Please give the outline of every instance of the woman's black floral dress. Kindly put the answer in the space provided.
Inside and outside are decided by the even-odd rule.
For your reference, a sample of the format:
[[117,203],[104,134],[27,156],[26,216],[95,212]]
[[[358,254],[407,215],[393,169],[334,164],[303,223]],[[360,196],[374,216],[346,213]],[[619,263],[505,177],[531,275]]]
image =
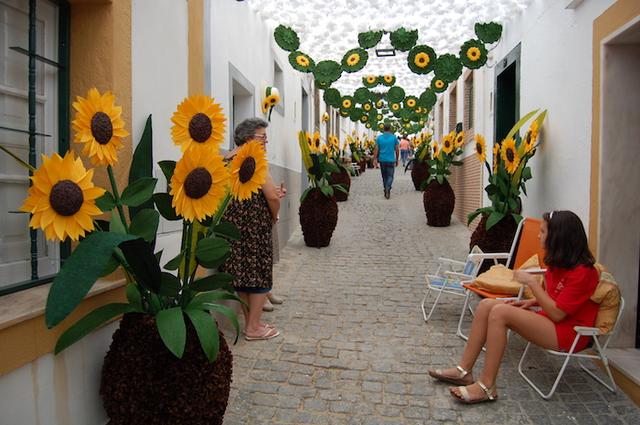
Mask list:
[[233,282],[234,288],[261,288],[270,289],[273,283],[272,274],[273,260],[272,227],[271,216],[267,201],[261,189],[257,194],[253,194],[249,200],[240,202],[233,199],[227,209],[222,220],[233,223],[241,233],[241,240],[231,242],[231,254],[221,268],[225,272],[236,276]]

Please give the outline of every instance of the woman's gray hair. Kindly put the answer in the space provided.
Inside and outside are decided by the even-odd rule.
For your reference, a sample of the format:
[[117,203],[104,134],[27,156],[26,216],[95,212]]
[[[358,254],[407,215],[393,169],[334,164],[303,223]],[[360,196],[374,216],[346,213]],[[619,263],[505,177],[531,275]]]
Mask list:
[[234,133],[234,141],[237,146],[240,146],[246,142],[252,140],[254,136],[257,129],[262,128],[268,128],[268,122],[260,118],[250,118],[246,119],[236,126]]

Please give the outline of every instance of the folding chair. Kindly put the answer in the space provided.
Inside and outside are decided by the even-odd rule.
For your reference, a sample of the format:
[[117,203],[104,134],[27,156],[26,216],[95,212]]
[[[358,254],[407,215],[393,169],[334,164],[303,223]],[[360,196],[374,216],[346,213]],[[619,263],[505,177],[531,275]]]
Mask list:
[[[584,371],[610,391],[615,393],[616,389],[616,385],[611,372],[606,352],[609,342],[617,330],[620,317],[624,307],[624,299],[620,296],[620,307],[613,328],[607,333],[603,333],[598,327],[591,327],[575,326],[574,329],[577,333],[569,352],[563,352],[547,349],[546,352],[553,355],[565,357],[563,364],[556,378],[550,391],[546,394],[537,386],[533,382],[530,378],[525,375],[522,367],[531,343],[529,342],[525,349],[518,365],[518,370],[520,374],[525,380],[539,395],[545,399],[551,398],[556,389],[561,378],[571,358],[576,358],[579,365]],[[609,384],[586,367],[581,360],[585,358],[592,359],[600,359],[608,376]],[[587,354],[580,352],[575,352],[575,348],[581,336],[588,336],[592,337],[595,349],[595,354]],[[604,341],[600,341],[598,337],[604,338]]]
[[[471,280],[476,276],[482,262],[482,260],[476,257],[470,255],[465,262],[442,257],[438,259],[439,263],[435,274],[425,274],[425,281],[427,289],[421,303],[422,314],[425,322],[428,322],[436,307],[443,293],[464,297],[466,291],[461,282]],[[437,294],[433,302],[429,312],[427,315],[425,304],[431,292],[432,290]],[[474,246],[470,254],[478,254],[483,253],[479,247]]]
[[[470,257],[481,260],[480,264],[486,260],[493,260],[495,264],[502,259],[506,260],[507,267],[513,270],[517,269],[536,253],[542,266],[544,255],[544,250],[540,247],[539,233],[542,220],[525,216],[520,222],[517,228],[511,248],[509,253],[484,253],[470,254]],[[456,334],[464,340],[468,340],[468,338],[462,331],[462,325],[467,309],[473,313],[469,305],[472,292],[482,298],[505,299],[521,299],[524,293],[524,286],[521,287],[517,297],[507,294],[494,293],[474,287],[472,279],[469,281],[460,282],[465,289],[465,301],[460,316]]]

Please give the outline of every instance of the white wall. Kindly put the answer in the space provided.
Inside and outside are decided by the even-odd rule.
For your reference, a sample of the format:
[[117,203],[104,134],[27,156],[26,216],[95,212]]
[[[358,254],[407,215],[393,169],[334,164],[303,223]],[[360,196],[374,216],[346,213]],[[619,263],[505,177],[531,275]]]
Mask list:
[[[180,148],[173,143],[171,137],[171,117],[177,106],[188,94],[188,12],[186,0],[133,0],[132,5],[132,132],[131,140],[136,145],[142,135],[148,114],[152,114],[153,126],[153,148],[154,174],[158,179],[157,192],[166,190],[166,181],[156,162],[163,160],[179,160],[181,153]],[[181,229],[180,222],[169,222],[161,218],[160,231],[156,246],[157,250],[164,249],[163,259],[164,263],[178,254],[180,243],[180,234],[175,232]]]

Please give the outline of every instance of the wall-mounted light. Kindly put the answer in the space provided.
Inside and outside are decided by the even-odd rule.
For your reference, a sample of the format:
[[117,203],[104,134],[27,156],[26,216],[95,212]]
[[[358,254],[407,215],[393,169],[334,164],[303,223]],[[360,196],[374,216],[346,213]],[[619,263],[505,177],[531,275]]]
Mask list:
[[395,49],[391,48],[382,48],[374,50],[376,51],[376,56],[379,57],[390,57],[395,56]]

